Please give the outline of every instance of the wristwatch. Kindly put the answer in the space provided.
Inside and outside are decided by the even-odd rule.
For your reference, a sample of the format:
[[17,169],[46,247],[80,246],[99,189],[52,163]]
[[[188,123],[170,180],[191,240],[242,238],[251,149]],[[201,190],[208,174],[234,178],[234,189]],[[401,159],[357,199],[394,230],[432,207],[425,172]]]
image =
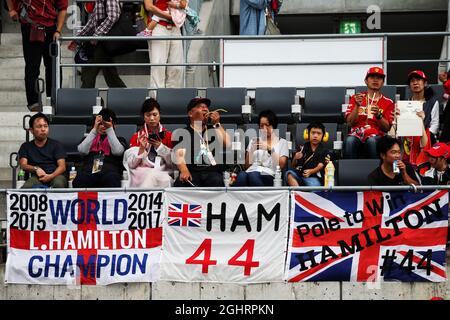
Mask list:
[[222,125],[219,123],[217,123],[213,125],[213,128],[217,129]]

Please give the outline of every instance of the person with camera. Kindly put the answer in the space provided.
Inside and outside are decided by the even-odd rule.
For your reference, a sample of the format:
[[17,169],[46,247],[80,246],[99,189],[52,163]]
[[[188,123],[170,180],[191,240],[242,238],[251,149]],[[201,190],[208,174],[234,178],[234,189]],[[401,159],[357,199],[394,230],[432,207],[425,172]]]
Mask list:
[[171,152],[173,147],[171,138],[173,134],[164,128],[160,122],[160,105],[155,99],[150,98],[144,101],[141,110],[141,114],[144,120],[144,124],[142,129],[133,135],[130,141],[130,148],[124,153],[124,165],[128,170],[130,174],[130,187],[155,188],[159,188],[170,187],[173,182],[171,175],[173,170],[172,169]]
[[52,59],[50,55],[50,44],[61,36],[62,30],[66,16],[68,4],[68,0],[51,0],[47,1],[33,0],[26,1],[14,0],[6,0],[10,18],[14,21],[19,21],[21,25],[23,55],[25,62],[25,86],[28,110],[33,111],[41,111],[38,99],[38,94],[35,89],[35,85],[40,73],[40,69],[41,61],[44,61],[45,70],[46,96],[51,98],[52,90],[52,82],[53,76]]
[[279,137],[277,133],[278,119],[275,113],[270,110],[265,110],[260,112],[259,117],[259,121],[260,134],[258,138],[253,138],[249,143],[247,150],[245,162],[247,170],[239,173],[235,182],[232,186],[238,187],[245,186],[274,186],[274,178],[277,166],[282,170],[286,167],[289,155],[288,142],[284,139]]
[[93,128],[78,146],[78,151],[84,156],[82,168],[78,173],[73,183],[73,187],[78,188],[85,188],[120,187],[123,169],[122,162],[122,156],[126,147],[126,140],[121,137],[117,137],[114,128],[117,121],[115,113],[109,109],[102,109],[94,120]]
[[328,151],[323,145],[322,141],[325,135],[325,128],[323,124],[319,122],[311,122],[306,129],[308,132],[308,141],[302,146],[298,146],[297,150],[292,161],[292,165],[293,169],[288,170],[285,175],[286,179],[286,183],[290,186],[322,186],[324,177],[323,170],[326,164]]

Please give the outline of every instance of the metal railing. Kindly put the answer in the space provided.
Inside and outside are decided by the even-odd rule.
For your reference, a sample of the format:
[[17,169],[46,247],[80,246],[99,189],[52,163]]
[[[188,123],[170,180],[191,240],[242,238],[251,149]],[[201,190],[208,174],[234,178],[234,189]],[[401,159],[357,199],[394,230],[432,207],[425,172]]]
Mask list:
[[[129,36],[123,37],[60,37],[57,42],[58,53],[56,61],[56,79],[60,79],[60,72],[61,68],[70,67],[101,67],[114,66],[118,67],[147,66],[188,66],[219,67],[220,79],[219,87],[223,87],[223,76],[224,67],[231,66],[264,66],[323,65],[375,64],[382,64],[386,73],[388,69],[388,64],[397,63],[450,63],[449,52],[446,59],[402,59],[400,60],[388,59],[388,39],[398,37],[411,37],[450,36],[450,32],[400,32],[398,33],[373,33],[351,34],[325,34],[303,35],[274,35],[266,36],[228,35],[206,36],[176,36],[171,37],[153,36],[149,38]],[[383,60],[359,61],[332,61],[310,62],[300,61],[290,62],[258,63],[228,63],[224,61],[224,41],[229,40],[295,40],[318,39],[357,39],[360,38],[383,38]],[[89,41],[91,40],[106,41],[125,41],[179,40],[182,41],[188,40],[197,41],[219,41],[219,53],[218,62],[214,62],[215,58],[212,58],[212,62],[196,62],[170,63],[157,64],[150,61],[149,63],[104,63],[88,64],[62,63],[61,59],[60,50],[63,41]],[[61,83],[57,80],[57,89],[61,88]],[[158,88],[148,88],[153,90]]]

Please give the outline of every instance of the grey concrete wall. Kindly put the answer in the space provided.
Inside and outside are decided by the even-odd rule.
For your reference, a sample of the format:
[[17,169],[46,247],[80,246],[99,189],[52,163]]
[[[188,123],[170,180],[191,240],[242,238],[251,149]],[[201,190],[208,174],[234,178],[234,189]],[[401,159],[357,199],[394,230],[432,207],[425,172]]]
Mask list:
[[[203,35],[229,35],[231,31],[230,10],[230,2],[223,0],[210,0],[203,3],[200,14],[200,18],[201,20],[199,28],[203,33]],[[201,62],[206,62],[219,61],[219,52],[220,50],[218,41],[192,41],[189,52],[187,61],[192,63]],[[214,74],[210,72],[210,68],[204,67],[193,67],[186,70],[186,87],[207,87],[218,86],[218,81]]]
[[[340,13],[365,12],[370,5],[378,5],[383,12],[414,11],[436,11],[447,10],[448,2],[447,0],[404,0],[400,1],[396,0],[317,0],[313,1],[307,0],[284,0],[281,12],[281,14],[307,14]],[[232,15],[239,15],[239,4],[240,0],[232,0]]]
[[[4,285],[4,271],[5,265],[0,265],[0,300],[32,299],[55,300],[92,300],[103,299],[126,300],[246,300],[392,300],[427,300],[436,296],[442,297],[446,300],[450,299],[450,286],[449,281],[437,284],[429,283],[383,283],[376,287],[361,283],[319,282],[297,283],[272,283],[245,285],[206,283],[184,283],[163,281],[154,283],[125,283],[101,287],[93,286],[82,286],[75,288],[71,288],[63,286],[15,285]],[[450,271],[447,266],[447,275]]]

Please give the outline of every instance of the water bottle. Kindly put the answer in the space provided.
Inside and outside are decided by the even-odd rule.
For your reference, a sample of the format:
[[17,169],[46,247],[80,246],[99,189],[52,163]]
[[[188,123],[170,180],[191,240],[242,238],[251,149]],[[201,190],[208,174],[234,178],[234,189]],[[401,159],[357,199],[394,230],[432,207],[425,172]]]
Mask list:
[[24,185],[25,181],[25,173],[23,169],[20,169],[18,173],[17,181],[16,186],[17,189],[21,188]]
[[70,171],[69,174],[69,179],[68,183],[70,189],[71,188],[73,187],[73,180],[76,178],[77,172],[74,166],[72,166]]
[[230,183],[230,177],[231,179],[230,172],[226,171],[224,171],[223,175],[224,183],[225,187],[229,187]]
[[129,176],[128,178],[128,173],[125,169],[123,172],[121,183],[121,187],[124,188],[128,187],[128,182]]
[[329,161],[325,168],[325,187],[333,187],[335,183],[334,179],[335,169],[335,168],[332,161]]
[[273,186],[276,187],[282,187],[282,183],[281,172],[280,166],[278,166],[276,167],[275,176],[273,182]]

